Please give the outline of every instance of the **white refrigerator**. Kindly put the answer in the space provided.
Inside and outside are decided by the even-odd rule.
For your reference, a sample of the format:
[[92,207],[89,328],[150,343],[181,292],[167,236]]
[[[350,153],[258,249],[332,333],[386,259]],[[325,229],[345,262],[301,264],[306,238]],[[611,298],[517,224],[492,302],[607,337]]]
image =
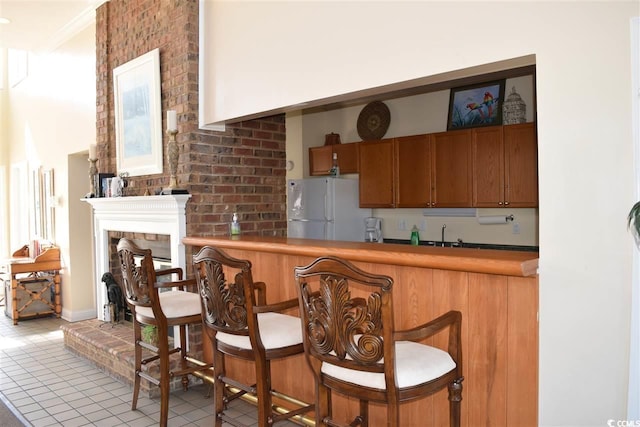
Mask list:
[[330,240],[357,241],[364,241],[364,219],[372,215],[371,209],[359,209],[358,179],[332,178],[312,178],[287,181],[288,231],[288,237]]

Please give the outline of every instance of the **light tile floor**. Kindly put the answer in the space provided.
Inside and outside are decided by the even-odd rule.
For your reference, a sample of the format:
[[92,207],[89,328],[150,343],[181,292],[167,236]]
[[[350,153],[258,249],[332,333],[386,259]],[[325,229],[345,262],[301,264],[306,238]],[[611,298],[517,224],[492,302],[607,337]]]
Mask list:
[[[66,321],[52,317],[24,320],[14,326],[13,321],[4,315],[4,307],[0,307],[0,398],[21,420],[25,425],[34,427],[55,426],[73,427],[78,426],[129,426],[140,427],[157,425],[159,421],[159,399],[139,398],[137,411],[130,410],[132,387],[112,378],[89,362],[65,349],[60,326]],[[170,396],[169,426],[212,426],[214,422],[212,398],[205,397],[208,387],[204,385],[197,385],[186,391],[175,391]],[[255,407],[238,399],[231,404],[227,414],[249,426],[257,426]],[[277,424],[278,427],[296,426],[297,424],[285,421]]]

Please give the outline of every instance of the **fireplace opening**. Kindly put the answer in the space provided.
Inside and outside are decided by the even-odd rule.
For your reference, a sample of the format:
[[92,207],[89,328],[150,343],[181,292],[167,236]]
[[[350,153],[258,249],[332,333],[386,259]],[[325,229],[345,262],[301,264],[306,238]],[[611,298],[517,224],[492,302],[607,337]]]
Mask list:
[[[122,275],[118,258],[117,249],[117,244],[121,238],[127,238],[131,240],[138,246],[145,249],[151,249],[153,257],[154,269],[159,270],[168,269],[172,267],[171,259],[170,236],[157,234],[148,234],[140,235],[137,233],[108,231],[109,251],[109,271],[113,276],[118,284],[122,285]],[[124,321],[132,322],[132,314],[130,309],[125,303],[124,316]],[[158,277],[158,280],[164,282],[173,280],[172,275]],[[105,317],[110,317],[108,306],[105,303],[104,310]],[[173,336],[173,331],[170,330],[168,335]]]

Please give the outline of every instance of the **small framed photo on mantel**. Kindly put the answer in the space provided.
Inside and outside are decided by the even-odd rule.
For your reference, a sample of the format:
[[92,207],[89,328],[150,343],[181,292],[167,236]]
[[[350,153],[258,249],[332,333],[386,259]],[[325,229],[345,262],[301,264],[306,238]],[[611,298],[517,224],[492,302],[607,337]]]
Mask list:
[[505,79],[485,83],[470,85],[451,89],[447,126],[447,130],[453,130],[485,126],[502,125],[502,107],[504,99],[504,95]]
[[98,173],[95,177],[96,182],[95,187],[97,192],[96,197],[110,197],[109,190],[108,179],[116,176],[112,173]]

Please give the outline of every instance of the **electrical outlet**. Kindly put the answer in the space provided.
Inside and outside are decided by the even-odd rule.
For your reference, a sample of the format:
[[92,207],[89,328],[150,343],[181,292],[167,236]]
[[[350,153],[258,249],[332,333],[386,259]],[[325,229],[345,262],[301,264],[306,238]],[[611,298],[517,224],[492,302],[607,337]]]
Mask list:
[[405,219],[402,219],[398,220],[398,230],[405,231],[403,230],[407,230],[406,220]]
[[427,227],[427,223],[426,219],[422,219],[419,226],[420,231],[426,231]]
[[520,234],[520,227],[519,223],[515,222],[514,221],[512,228],[512,234]]

